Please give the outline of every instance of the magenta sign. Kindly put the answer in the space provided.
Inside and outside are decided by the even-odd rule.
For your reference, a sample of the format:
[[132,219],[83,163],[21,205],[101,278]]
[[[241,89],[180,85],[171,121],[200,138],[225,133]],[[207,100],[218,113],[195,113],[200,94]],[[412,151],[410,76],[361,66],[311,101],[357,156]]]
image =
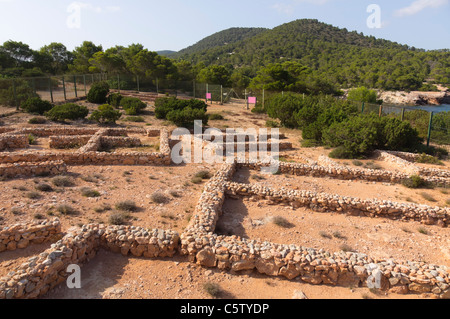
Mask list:
[[208,100],[212,100],[212,94],[210,93],[206,93],[206,99]]
[[257,102],[257,98],[255,97],[249,97],[248,99],[248,103],[251,104],[256,104]]

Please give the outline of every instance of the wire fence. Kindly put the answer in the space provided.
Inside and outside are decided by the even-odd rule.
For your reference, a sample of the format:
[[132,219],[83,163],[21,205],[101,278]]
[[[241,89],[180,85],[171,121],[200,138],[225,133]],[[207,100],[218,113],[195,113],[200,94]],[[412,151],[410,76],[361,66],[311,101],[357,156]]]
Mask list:
[[433,112],[412,107],[404,106],[380,105],[365,103],[361,103],[361,109],[363,114],[367,114],[374,113],[379,115],[380,117],[385,116],[396,118],[402,121],[406,121],[410,123],[412,127],[416,129],[421,137],[426,141],[427,146],[434,145],[442,146],[450,151],[450,112]]
[[[53,103],[62,103],[86,97],[93,83],[107,81],[111,89],[120,92],[125,91],[154,93],[156,97],[161,96],[174,96],[178,97],[204,99],[208,101],[219,103],[238,102],[249,109],[257,106],[263,109],[268,100],[276,94],[285,93],[263,90],[253,90],[242,88],[233,88],[193,81],[183,81],[145,77],[130,75],[84,74],[82,75],[71,75],[44,77],[0,79],[0,105],[19,108],[22,103],[29,98],[37,96]],[[447,147],[450,151],[450,112],[437,113],[406,107],[365,103],[358,103],[357,107],[361,107],[361,113],[366,114],[374,113],[383,116],[395,117],[403,121],[407,121],[418,131],[420,136],[426,140],[428,145],[432,144]]]

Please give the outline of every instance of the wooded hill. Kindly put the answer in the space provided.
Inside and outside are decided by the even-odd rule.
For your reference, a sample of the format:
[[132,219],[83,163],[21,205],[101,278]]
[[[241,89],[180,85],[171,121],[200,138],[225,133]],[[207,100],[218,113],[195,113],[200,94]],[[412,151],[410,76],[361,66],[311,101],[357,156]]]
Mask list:
[[419,89],[424,81],[430,78],[438,83],[445,84],[450,83],[450,50],[428,51],[369,36],[365,36],[361,33],[338,28],[315,20],[305,19],[291,22],[272,29],[257,29],[256,35],[250,36],[252,32],[247,33],[243,39],[238,38],[243,34],[232,29],[217,33],[178,53],[174,57],[192,62],[194,64],[203,63],[207,66],[212,65],[222,65],[231,67],[238,70],[243,69],[248,74],[255,76],[262,67],[266,67],[270,64],[295,61],[309,68],[314,75],[326,80],[340,87],[351,87],[364,85],[373,88],[401,90]]

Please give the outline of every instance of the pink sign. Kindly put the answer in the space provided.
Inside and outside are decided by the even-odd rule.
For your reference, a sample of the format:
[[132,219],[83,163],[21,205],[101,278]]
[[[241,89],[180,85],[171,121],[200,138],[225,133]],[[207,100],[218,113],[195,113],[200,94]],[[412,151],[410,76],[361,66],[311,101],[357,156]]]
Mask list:
[[251,104],[256,104],[257,102],[257,98],[255,97],[249,97],[248,99],[248,103]]
[[210,93],[206,93],[206,99],[208,100],[212,100],[212,94]]

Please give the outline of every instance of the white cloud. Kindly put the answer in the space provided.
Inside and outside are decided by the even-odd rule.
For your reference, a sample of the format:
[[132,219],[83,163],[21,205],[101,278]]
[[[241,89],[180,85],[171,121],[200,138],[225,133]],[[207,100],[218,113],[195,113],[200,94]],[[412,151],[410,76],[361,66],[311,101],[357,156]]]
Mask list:
[[449,0],[418,0],[414,2],[409,6],[401,9],[400,9],[395,12],[395,15],[399,17],[415,15],[424,10],[428,8],[438,8],[442,6],[444,6],[450,3]]

